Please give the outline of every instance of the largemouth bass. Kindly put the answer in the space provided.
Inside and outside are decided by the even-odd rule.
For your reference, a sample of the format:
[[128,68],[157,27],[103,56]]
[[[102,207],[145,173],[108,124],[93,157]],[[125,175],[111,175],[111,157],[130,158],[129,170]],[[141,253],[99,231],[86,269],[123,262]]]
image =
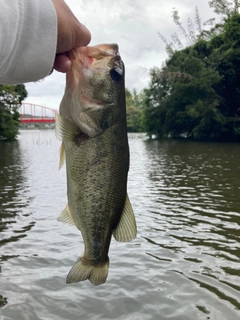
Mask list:
[[84,253],[76,262],[67,276],[67,283],[79,282],[88,279],[95,285],[104,284],[108,275],[109,260],[108,253],[112,235],[119,241],[130,241],[136,237],[136,224],[134,214],[127,193],[127,178],[129,167],[129,150],[127,134],[124,74],[124,65],[118,52],[118,47],[115,43],[111,45],[100,45],[92,47],[83,47],[71,50],[69,56],[72,62],[72,69],[67,73],[65,94],[60,105],[60,114],[56,116],[56,125],[57,137],[62,140],[60,156],[60,167],[62,166],[64,157],[66,158],[67,190],[68,204],[59,217],[60,221],[73,224],[80,230],[84,243]]

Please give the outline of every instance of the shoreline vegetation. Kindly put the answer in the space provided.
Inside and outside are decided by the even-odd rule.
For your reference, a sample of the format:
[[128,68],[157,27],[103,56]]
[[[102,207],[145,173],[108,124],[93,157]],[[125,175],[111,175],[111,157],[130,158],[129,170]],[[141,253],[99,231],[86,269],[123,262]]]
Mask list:
[[[130,91],[126,89],[127,122],[128,132],[147,132],[148,137],[179,139],[186,139],[198,141],[229,141],[240,142],[240,12],[240,0],[211,0],[208,5],[213,9],[218,19],[211,19],[202,25],[198,9],[196,6],[194,17],[189,17],[185,28],[181,22],[178,11],[174,8],[172,12],[173,21],[180,31],[180,37],[176,32],[172,34],[170,42],[162,34],[158,35],[165,44],[168,57],[161,68],[155,67],[150,70],[150,81],[148,87],[139,92],[134,89]],[[0,137],[8,141],[15,140],[20,125],[18,109],[19,105],[28,95],[24,85],[0,85]]]
[[173,8],[172,17],[174,22],[180,31],[181,39],[177,33],[172,34],[170,42],[159,34],[166,47],[168,58],[161,68],[155,67],[150,70],[150,80],[149,87],[143,90],[139,95],[133,93],[142,103],[137,102],[140,106],[139,119],[143,122],[143,126],[149,137],[180,139],[186,139],[198,141],[229,141],[240,142],[240,16],[239,12],[240,1],[213,0],[208,2],[219,18],[218,23],[213,18],[203,25],[207,28],[203,30],[197,6],[195,12],[195,17],[188,19],[186,29],[182,24],[177,10]]

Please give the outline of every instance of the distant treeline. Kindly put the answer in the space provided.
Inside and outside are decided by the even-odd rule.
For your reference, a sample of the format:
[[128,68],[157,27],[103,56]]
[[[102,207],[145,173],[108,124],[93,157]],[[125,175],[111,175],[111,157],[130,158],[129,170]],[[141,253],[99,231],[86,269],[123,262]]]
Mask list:
[[[146,130],[149,136],[178,138],[182,137],[199,140],[240,141],[240,16],[239,11],[240,1],[209,1],[209,3],[221,18],[221,23],[214,24],[214,19],[208,20],[208,30],[202,30],[197,7],[194,22],[189,18],[186,31],[182,25],[177,10],[173,9],[173,19],[180,29],[188,46],[184,46],[176,33],[172,35],[170,44],[161,34],[160,36],[165,43],[169,57],[162,68],[153,68],[150,72],[150,86],[138,94],[134,91],[132,95],[127,90],[127,105],[129,130]],[[128,104],[130,100],[129,94],[136,103]]]

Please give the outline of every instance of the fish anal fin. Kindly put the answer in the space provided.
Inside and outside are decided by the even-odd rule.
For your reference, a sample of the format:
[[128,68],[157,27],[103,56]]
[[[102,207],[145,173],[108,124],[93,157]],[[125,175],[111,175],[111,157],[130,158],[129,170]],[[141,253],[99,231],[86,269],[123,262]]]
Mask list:
[[136,222],[134,214],[128,195],[127,194],[123,211],[119,222],[117,226],[113,231],[113,235],[116,240],[121,242],[125,242],[130,241],[136,238],[137,230]]
[[109,261],[109,259],[104,263],[97,265],[85,260],[84,257],[80,257],[76,262],[70,271],[68,275],[66,280],[67,284],[82,281],[89,279],[89,280],[92,284],[96,286],[105,283],[108,275]]
[[61,213],[58,219],[58,221],[59,221],[70,224],[75,225],[72,219],[68,204],[67,205],[63,211]]

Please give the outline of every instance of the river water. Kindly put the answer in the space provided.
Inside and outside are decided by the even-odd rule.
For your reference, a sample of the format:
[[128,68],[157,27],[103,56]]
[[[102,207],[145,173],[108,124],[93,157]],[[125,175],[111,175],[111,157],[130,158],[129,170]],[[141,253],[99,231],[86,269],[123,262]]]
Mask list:
[[75,227],[58,222],[57,218],[66,204],[66,184],[65,167],[58,172],[59,143],[52,130],[41,131],[22,131],[17,142],[0,144],[0,320],[88,320],[96,319],[141,320],[154,319],[195,320],[199,319],[224,320],[240,320],[240,144],[200,143],[184,141],[148,141],[143,134],[130,134],[131,165],[128,183],[128,191],[136,216],[138,228],[138,236],[134,241],[127,243],[118,243],[113,238],[110,249],[110,266],[108,280],[104,285],[95,287],[88,281],[70,285],[65,284],[66,275],[83,250],[82,240],[79,232]]

